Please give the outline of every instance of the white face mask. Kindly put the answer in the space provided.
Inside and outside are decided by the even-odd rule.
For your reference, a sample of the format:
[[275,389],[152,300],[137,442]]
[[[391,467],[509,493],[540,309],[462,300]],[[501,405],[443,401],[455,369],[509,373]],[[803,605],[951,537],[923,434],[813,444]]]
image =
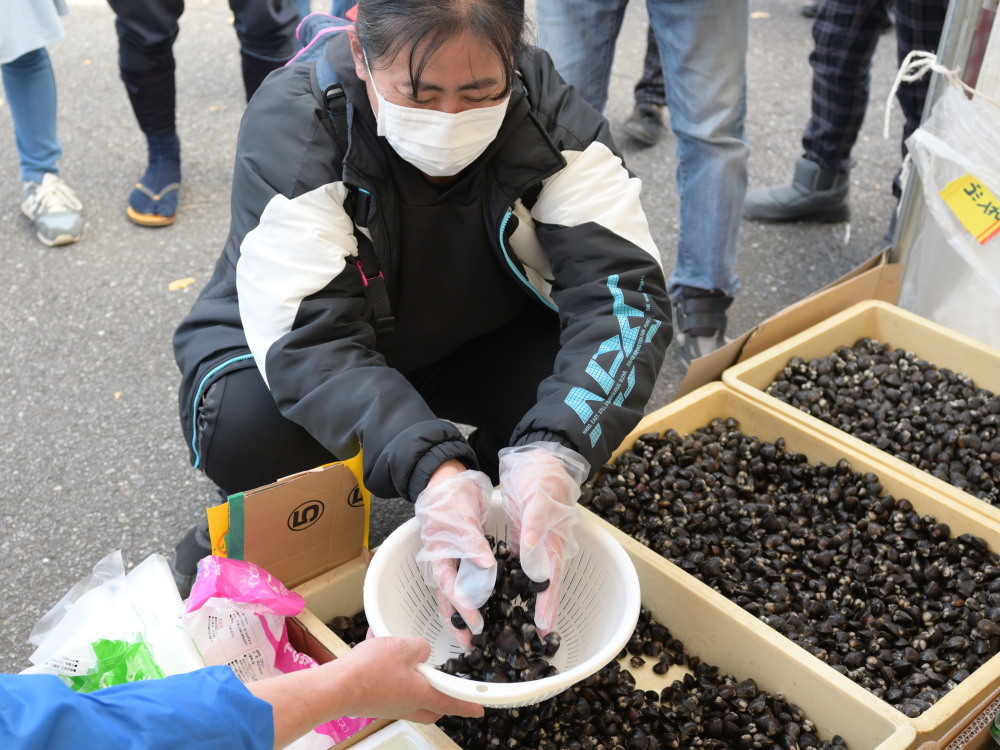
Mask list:
[[470,164],[483,153],[496,136],[504,119],[509,101],[509,96],[496,106],[471,109],[455,114],[403,106],[387,102],[377,89],[365,54],[365,64],[378,100],[377,134],[386,138],[398,155],[424,173],[431,176],[453,176]]

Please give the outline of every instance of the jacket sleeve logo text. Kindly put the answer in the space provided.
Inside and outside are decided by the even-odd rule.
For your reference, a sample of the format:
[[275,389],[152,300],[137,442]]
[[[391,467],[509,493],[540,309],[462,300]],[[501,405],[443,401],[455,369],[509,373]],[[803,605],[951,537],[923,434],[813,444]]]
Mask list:
[[[623,293],[618,287],[619,275],[611,275],[606,282],[614,300],[613,313],[618,319],[620,330],[618,334],[601,343],[586,367],[586,373],[592,377],[601,393],[596,393],[581,387],[573,387],[563,401],[574,410],[583,423],[582,434],[589,435],[591,447],[595,445],[603,432],[599,421],[600,417],[611,405],[622,406],[635,384],[635,371],[634,362],[644,342],[651,341],[660,326],[661,322],[645,316],[650,309],[648,294],[641,293],[646,302],[646,312],[625,303]],[[633,329],[628,319],[639,317],[643,321]],[[591,403],[599,404],[595,408]]]

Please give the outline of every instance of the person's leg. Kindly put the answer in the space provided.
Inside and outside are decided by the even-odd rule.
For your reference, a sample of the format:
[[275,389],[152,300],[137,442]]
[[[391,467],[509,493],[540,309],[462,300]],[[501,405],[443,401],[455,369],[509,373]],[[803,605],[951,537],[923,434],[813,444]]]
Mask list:
[[[196,442],[201,469],[217,485],[219,502],[233,494],[269,484],[281,478],[337,460],[303,428],[283,417],[256,367],[247,367],[222,376],[209,387],[200,403],[195,428],[198,433]],[[186,597],[197,575],[197,562],[211,552],[206,519],[201,519],[178,543],[171,557],[170,567],[182,597]]]
[[677,329],[684,334],[679,350],[685,362],[708,353],[724,343],[726,320],[725,312],[740,284],[734,273],[742,208],[746,187],[749,149],[744,137],[746,105],[746,57],[749,15],[747,0],[647,0],[650,21],[657,38],[669,102],[671,127],[677,137],[677,182],[680,201],[680,221],[677,262],[667,286],[677,314]]
[[258,0],[229,0],[235,19],[234,26],[241,44],[242,70],[247,101],[251,98],[268,74],[288,62],[295,53],[295,42],[294,33],[299,21],[299,10],[292,0],[271,0],[265,3]]
[[537,401],[539,384],[552,373],[559,348],[559,321],[557,313],[531,302],[515,320],[502,328],[465,344],[444,360],[417,372],[405,374],[438,417],[473,426],[477,429],[469,439],[480,463],[480,468],[496,484],[499,480],[498,451],[508,446],[515,427]]
[[56,84],[50,59],[45,48],[39,48],[1,66],[3,84],[14,124],[15,140],[20,162],[20,176],[23,184],[22,212],[34,222],[39,240],[50,247],[76,242],[82,234],[83,221],[81,215],[82,206],[71,189],[59,177],[58,161],[62,153],[56,130],[57,110]]
[[617,39],[628,0],[536,0],[536,15],[539,46],[550,54],[557,69],[565,80],[576,88],[584,99],[601,113],[607,101],[610,73]]
[[890,27],[888,0],[823,0],[812,29],[816,47],[809,57],[813,72],[812,97],[812,114],[802,138],[805,157],[824,169],[842,173],[848,172],[851,164],[850,155],[862,125],[868,101],[871,62],[879,36]]
[[682,286],[721,290],[732,296],[740,284],[731,271],[735,262],[742,204],[745,190],[749,150],[743,134],[746,105],[746,56],[749,10],[746,0],[680,0],[649,0],[650,19],[656,34],[667,85],[671,126],[677,137],[677,181],[680,200],[680,231],[677,263],[668,285],[673,295]]
[[9,103],[14,126],[16,147],[19,155],[21,181],[41,183],[45,174],[59,174],[57,163],[62,153],[56,130],[57,104],[55,79],[50,59],[45,48],[39,48],[1,66],[4,89]]
[[792,183],[753,190],[747,195],[744,214],[749,218],[770,221],[803,220],[832,222],[848,220],[850,213],[848,204],[850,155],[863,121],[868,99],[869,71],[878,37],[891,26],[888,11],[891,0],[824,0],[820,6],[813,27],[815,47],[809,58],[813,71],[812,96],[812,114],[802,138],[804,153],[797,161]]
[[175,124],[175,63],[171,49],[179,30],[177,21],[183,11],[183,0],[108,0],[116,15],[115,25],[119,41],[119,67],[136,119],[147,140],[148,162],[146,170],[130,194],[127,214],[133,222],[146,226],[167,226],[176,219],[181,175],[180,164],[180,146]]
[[[897,38],[897,61],[899,66],[912,50],[922,50],[936,53],[940,40],[949,0],[897,0],[895,12],[895,22]],[[919,80],[911,82],[902,82],[897,92],[897,97],[903,111],[905,119],[901,144],[903,158],[908,152],[904,141],[920,126],[931,76],[925,76]],[[892,191],[897,200],[902,196],[901,169],[895,173],[892,183]],[[894,235],[896,216],[895,209],[884,241],[890,244]]]
[[[922,50],[936,53],[940,40],[948,4],[948,0],[897,0],[895,14],[899,65],[912,50]],[[926,76],[915,82],[903,82],[898,89],[897,96],[905,117],[902,150],[904,158],[906,154],[905,140],[919,127],[923,112],[930,80],[930,76]]]
[[258,369],[254,366],[235,371],[216,380],[205,393],[198,411],[198,446],[202,470],[227,496],[271,483],[283,477],[338,460],[301,426],[285,418],[280,412]]
[[660,139],[663,130],[662,109],[667,103],[664,76],[654,31],[650,25],[647,32],[647,47],[642,76],[634,88],[635,104],[633,112],[624,125],[625,132],[631,137],[645,146],[652,146]]
[[634,90],[635,99],[636,103],[647,103],[662,107],[667,105],[666,91],[663,70],[654,30],[650,25],[647,30],[647,48],[644,60],[643,73]]

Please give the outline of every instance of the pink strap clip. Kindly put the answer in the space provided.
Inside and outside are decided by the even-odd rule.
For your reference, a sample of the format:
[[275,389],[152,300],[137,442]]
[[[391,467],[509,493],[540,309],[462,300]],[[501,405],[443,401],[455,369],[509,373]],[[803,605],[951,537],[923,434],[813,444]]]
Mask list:
[[[361,276],[362,282],[365,287],[369,286],[369,277],[367,277],[363,269],[360,259],[356,260],[356,266],[358,269]],[[381,279],[384,281],[383,273],[380,271],[376,276],[370,277],[372,279]]]

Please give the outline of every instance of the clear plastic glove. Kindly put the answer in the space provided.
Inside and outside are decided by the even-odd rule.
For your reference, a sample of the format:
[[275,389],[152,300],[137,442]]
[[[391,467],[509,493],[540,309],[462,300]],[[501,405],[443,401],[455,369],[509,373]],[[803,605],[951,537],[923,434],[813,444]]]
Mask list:
[[[415,513],[421,527],[422,548],[416,557],[428,586],[434,589],[440,615],[446,627],[465,649],[471,648],[471,636],[482,632],[483,622],[479,609],[486,603],[495,585],[497,566],[492,550],[484,535],[483,527],[488,511],[488,503],[493,488],[489,478],[481,472],[468,470],[444,478],[427,487],[419,496],[415,504]],[[469,628],[455,628],[451,618],[457,611]]]
[[589,463],[574,451],[554,442],[539,442],[500,451],[500,486],[504,510],[510,522],[512,538],[508,540],[515,554],[520,554],[522,568],[528,577],[535,582],[551,581],[548,588],[536,596],[535,623],[543,636],[555,626],[562,585],[563,562],[577,553],[579,548],[573,534],[573,527],[579,522],[580,514],[576,504],[581,492],[580,486],[589,474]]

